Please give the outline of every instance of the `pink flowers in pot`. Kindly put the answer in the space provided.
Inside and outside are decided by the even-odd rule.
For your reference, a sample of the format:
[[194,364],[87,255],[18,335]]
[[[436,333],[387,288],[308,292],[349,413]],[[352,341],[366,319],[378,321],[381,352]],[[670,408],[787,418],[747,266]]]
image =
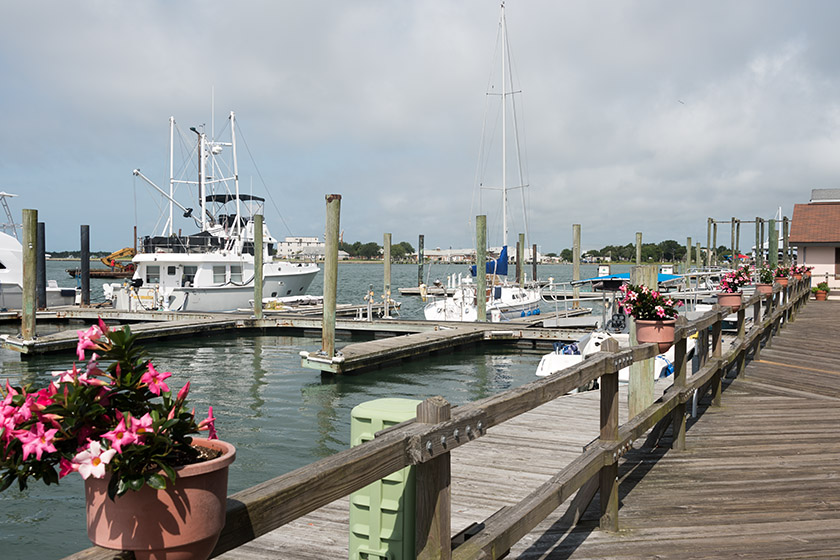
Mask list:
[[718,286],[722,293],[736,293],[740,291],[740,288],[751,283],[752,279],[752,272],[749,266],[745,265],[725,274],[721,280]]
[[0,492],[16,481],[22,490],[30,479],[52,484],[73,471],[84,477],[102,478],[111,472],[108,491],[111,497],[148,485],[154,488],[163,488],[177,476],[176,467],[202,460],[191,444],[193,436],[205,430],[211,439],[216,437],[212,407],[206,420],[197,421],[193,411],[186,409],[189,382],[174,395],[165,381],[173,374],[157,371],[127,326],[120,330],[109,330],[100,319],[100,323],[80,332],[76,355],[83,361],[87,350],[93,351],[82,369],[75,364],[71,369],[58,373],[47,387],[36,389],[29,385],[14,387],[7,382],[0,390]]
[[619,302],[626,312],[636,319],[649,320],[668,319],[678,316],[678,307],[683,305],[681,301],[672,299],[658,291],[649,289],[648,287],[626,284],[619,287],[622,295]]

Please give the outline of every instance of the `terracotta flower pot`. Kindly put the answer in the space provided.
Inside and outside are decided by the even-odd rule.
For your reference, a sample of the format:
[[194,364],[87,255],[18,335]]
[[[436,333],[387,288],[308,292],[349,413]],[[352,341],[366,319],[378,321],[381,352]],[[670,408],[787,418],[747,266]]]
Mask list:
[[773,284],[767,284],[758,283],[756,286],[756,292],[763,295],[772,294]]
[[798,281],[798,280],[802,280],[803,276],[804,275],[800,274],[797,273],[793,275],[794,279]]
[[739,311],[742,301],[742,292],[728,293],[724,293],[722,292],[717,294],[717,297],[719,305],[731,307],[733,312]]
[[672,346],[674,342],[676,319],[672,319],[650,320],[636,319],[636,338],[639,343],[659,343],[659,353],[664,353]]
[[786,277],[776,277],[774,281],[780,285],[780,286],[784,287],[788,285],[788,278]]
[[207,559],[214,548],[225,522],[227,489],[228,467],[235,459],[235,448],[231,444],[217,440],[194,438],[194,444],[222,451],[222,455],[212,460],[177,468],[178,477],[173,485],[169,480],[166,490],[156,490],[147,486],[136,492],[131,490],[112,501],[106,496],[110,473],[101,479],[89,478],[85,481],[85,489],[88,536],[94,544],[110,549],[134,551],[136,559],[176,560]]
[[818,301],[826,301],[827,299],[828,292],[826,291],[820,291],[822,290],[815,292],[815,299]]
[[810,270],[804,273],[804,277],[806,278],[810,278],[811,276],[812,275]]

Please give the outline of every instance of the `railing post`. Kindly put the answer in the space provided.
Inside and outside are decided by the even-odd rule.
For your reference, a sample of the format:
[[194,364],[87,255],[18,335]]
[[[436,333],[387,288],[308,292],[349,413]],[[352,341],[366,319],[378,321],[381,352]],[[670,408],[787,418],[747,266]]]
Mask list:
[[[601,375],[600,394],[600,439],[605,442],[615,441],[618,437],[619,422],[618,367],[606,366],[610,369],[615,371]],[[617,457],[612,463],[601,468],[600,473],[600,529],[606,531],[618,531],[618,508],[619,504],[618,489],[619,485],[617,477],[618,471]],[[617,340],[609,339],[602,343],[601,350],[605,352],[617,352],[619,348]]]
[[[451,476],[450,453],[446,452],[431,460],[417,465],[415,476],[416,484],[416,531],[415,535],[416,559],[421,560],[449,560],[451,556],[451,493],[450,488]],[[436,424],[451,419],[451,405],[443,397],[434,396],[417,405],[417,423]]]
[[[680,329],[675,345],[674,354],[674,388],[680,391],[686,387],[687,375],[687,340],[685,331]],[[679,451],[685,450],[686,446],[685,442],[686,428],[686,403],[678,403],[673,412],[673,428],[672,449]],[[684,316],[679,316],[677,320],[678,328],[682,326],[687,322]]]
[[[628,416],[630,420],[643,411],[654,402],[654,358],[638,361],[631,364],[628,387]],[[636,285],[643,285],[653,290],[658,289],[658,271],[655,265],[644,265],[630,268],[630,283]],[[637,344],[635,321],[630,327],[630,342],[633,347]]]
[[[712,326],[712,338],[713,358],[717,360],[722,357],[722,329],[723,313],[719,313],[718,318]],[[713,377],[712,382],[712,392],[713,406],[717,407],[721,406],[722,377],[723,371],[723,367],[718,367],[717,371]]]
[[[764,318],[762,311],[764,302],[766,297],[759,294],[760,297],[753,307],[754,321],[754,325],[761,329]],[[761,346],[762,342],[763,330],[761,330],[755,340],[755,344],[753,352],[753,359],[757,361],[760,359]]]
[[737,359],[736,377],[743,373],[746,365],[747,348],[745,344],[745,335],[746,331],[745,322],[745,307],[741,306],[737,313],[737,340],[740,348]]

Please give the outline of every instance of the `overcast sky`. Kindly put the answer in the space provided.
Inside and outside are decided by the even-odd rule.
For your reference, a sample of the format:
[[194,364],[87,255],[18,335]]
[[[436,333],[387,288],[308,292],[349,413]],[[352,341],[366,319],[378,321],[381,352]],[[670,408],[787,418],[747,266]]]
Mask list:
[[[10,203],[17,221],[23,208],[36,208],[46,225],[48,251],[77,249],[80,224],[90,224],[92,250],[114,250],[132,244],[132,226],[149,235],[158,220],[159,206],[151,190],[130,173],[137,167],[160,185],[167,184],[169,116],[184,130],[211,122],[211,92],[215,92],[216,127],[234,110],[251,157],[240,148],[240,175],[246,188],[265,196],[263,182],[271,192],[265,216],[275,238],[290,235],[324,236],[325,193],[341,193],[344,241],[382,241],[383,231],[416,246],[418,234],[425,234],[426,248],[471,246],[475,213],[487,213],[491,245],[500,244],[499,198],[485,191],[481,211],[475,205],[475,177],[500,13],[498,0],[348,1],[91,1],[5,2],[0,6],[0,107],[0,189],[21,195]],[[544,253],[570,247],[572,223],[582,223],[584,249],[634,242],[638,230],[647,241],[706,239],[706,219],[773,217],[779,207],[790,217],[794,203],[808,202],[811,188],[836,188],[840,174],[840,55],[840,3],[832,1],[562,1],[508,0],[505,11],[522,107],[518,113],[527,173],[531,239]],[[728,245],[729,226],[721,226],[718,238]],[[745,239],[754,240],[752,225],[741,227]],[[520,218],[510,233],[522,230]]]

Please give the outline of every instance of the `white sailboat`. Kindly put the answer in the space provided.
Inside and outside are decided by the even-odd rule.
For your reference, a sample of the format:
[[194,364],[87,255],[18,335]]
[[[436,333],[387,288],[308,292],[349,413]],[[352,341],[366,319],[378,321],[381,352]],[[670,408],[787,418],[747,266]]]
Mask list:
[[[531,286],[508,282],[505,278],[507,274],[507,256],[509,225],[508,209],[509,205],[508,195],[510,191],[519,189],[522,194],[522,208],[525,215],[525,203],[524,190],[527,185],[523,178],[523,168],[520,155],[519,131],[517,124],[514,96],[522,92],[514,90],[510,67],[510,56],[504,2],[502,2],[499,29],[501,68],[499,89],[492,85],[487,98],[496,97],[501,101],[500,111],[501,127],[501,185],[497,187],[486,186],[480,182],[479,189],[500,191],[502,204],[502,245],[499,258],[487,264],[486,269],[488,280],[485,294],[487,317],[493,322],[540,314],[541,288],[534,282]],[[424,315],[427,320],[449,321],[477,321],[477,287],[471,277],[459,280],[452,297],[431,300],[424,308]],[[515,161],[519,176],[519,185],[512,187],[508,185],[508,169],[507,130],[509,117],[514,128],[512,132],[515,148]],[[528,236],[527,220],[525,216],[525,234]],[[474,273],[482,273],[473,267]],[[487,146],[483,142],[482,150]]]
[[[168,194],[136,169],[134,175],[144,180],[168,201],[168,218],[160,235],[144,238],[136,256],[132,260],[136,267],[134,278],[122,284],[104,284],[105,297],[119,310],[220,311],[230,311],[248,307],[254,295],[254,253],[261,250],[263,256],[263,295],[268,298],[297,297],[303,295],[319,269],[315,263],[295,263],[273,259],[276,240],[271,235],[267,226],[263,225],[263,247],[255,247],[255,215],[263,214],[264,198],[240,193],[236,152],[236,131],[235,114],[231,112],[229,118],[230,141],[219,141],[194,128],[189,129],[198,136],[192,156],[198,159],[198,181],[176,179],[174,172],[174,145],[175,119],[170,117],[170,177]],[[200,209],[200,218],[193,215],[193,210],[174,199],[176,187],[183,184],[197,186]],[[200,231],[192,235],[176,234],[174,228],[175,206],[182,211],[184,218],[192,219]],[[229,159],[221,156],[230,151]]]

